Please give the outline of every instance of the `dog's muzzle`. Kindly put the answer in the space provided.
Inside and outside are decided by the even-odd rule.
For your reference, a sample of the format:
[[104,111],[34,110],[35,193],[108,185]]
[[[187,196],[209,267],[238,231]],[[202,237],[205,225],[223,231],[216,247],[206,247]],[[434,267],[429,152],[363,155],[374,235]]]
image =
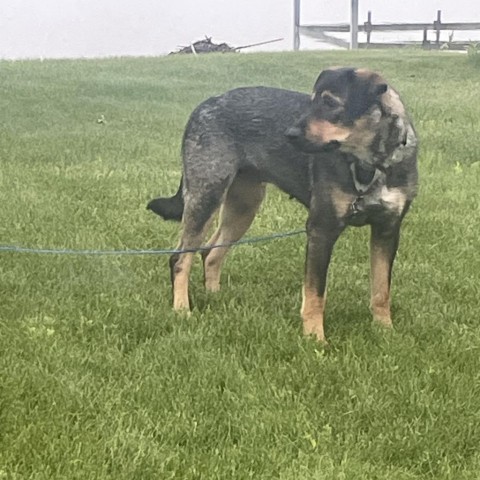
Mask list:
[[340,143],[334,140],[327,143],[321,144],[314,143],[306,139],[303,131],[300,127],[294,126],[289,128],[285,131],[285,135],[290,143],[291,143],[297,148],[305,152],[311,153],[320,152],[332,151],[337,149],[340,147]]

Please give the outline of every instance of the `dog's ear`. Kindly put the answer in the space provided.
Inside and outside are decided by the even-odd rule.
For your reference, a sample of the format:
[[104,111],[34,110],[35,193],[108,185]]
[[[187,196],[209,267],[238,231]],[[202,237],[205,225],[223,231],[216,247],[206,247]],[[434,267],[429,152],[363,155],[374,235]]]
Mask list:
[[336,73],[338,80],[343,79],[347,84],[351,84],[351,83],[356,81],[357,77],[356,73],[356,69],[352,67],[342,67],[336,68],[334,67],[330,70]]
[[348,67],[344,69],[345,73],[346,76],[349,81],[352,81],[356,79],[356,73],[355,69],[351,67]]
[[316,92],[318,89],[321,82],[325,80],[325,78],[329,76],[331,74],[331,70],[330,69],[326,69],[321,71],[315,82],[313,91]]
[[381,97],[381,104],[385,112],[389,115],[395,118],[401,117],[405,116],[405,108],[397,92],[392,88],[388,88]]
[[387,92],[388,88],[388,86],[386,83],[382,83],[377,85],[376,84],[375,91],[376,96],[380,96]]
[[355,69],[351,67],[342,67],[332,66],[322,71],[319,75],[314,85],[314,92],[318,91],[321,85],[328,84],[337,84],[340,82],[345,82],[349,84],[355,81],[356,75]]

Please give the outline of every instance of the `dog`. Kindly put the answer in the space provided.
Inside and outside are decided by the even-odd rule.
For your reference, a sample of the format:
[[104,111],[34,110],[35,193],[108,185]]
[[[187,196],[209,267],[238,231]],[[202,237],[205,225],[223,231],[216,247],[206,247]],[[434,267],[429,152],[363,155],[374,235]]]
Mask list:
[[[335,67],[322,71],[315,83],[312,95],[268,87],[239,88],[204,101],[192,113],[185,130],[182,143],[183,173],[179,189],[173,197],[153,199],[146,207],[167,220],[182,221],[183,228],[178,248],[188,252],[171,255],[170,264],[174,310],[190,310],[188,283],[194,253],[201,245],[215,212],[220,208],[220,224],[206,245],[229,244],[240,239],[250,226],[265,195],[265,183],[272,183],[307,207],[307,248],[301,312],[304,333],[325,342],[324,319],[328,267],[335,242],[346,227],[369,225],[371,230],[371,308],[374,320],[385,326],[391,327],[390,294],[392,268],[399,242],[401,223],[417,193],[417,137],[414,127],[398,94],[378,73],[363,69]],[[209,291],[219,291],[221,267],[228,250],[227,246],[202,251],[205,285]]]

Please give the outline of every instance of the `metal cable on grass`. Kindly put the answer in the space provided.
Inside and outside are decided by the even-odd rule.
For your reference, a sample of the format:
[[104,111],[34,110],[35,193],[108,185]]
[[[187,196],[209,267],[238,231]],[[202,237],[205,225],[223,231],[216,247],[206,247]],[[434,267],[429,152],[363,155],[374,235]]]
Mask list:
[[236,242],[227,243],[208,246],[203,246],[193,249],[149,249],[151,250],[139,249],[111,250],[67,249],[43,248],[37,248],[25,247],[14,245],[0,245],[0,252],[7,252],[31,254],[71,255],[167,255],[185,253],[191,253],[225,247],[234,247],[240,245],[257,243],[290,237],[305,233],[304,229],[286,232],[242,239]]

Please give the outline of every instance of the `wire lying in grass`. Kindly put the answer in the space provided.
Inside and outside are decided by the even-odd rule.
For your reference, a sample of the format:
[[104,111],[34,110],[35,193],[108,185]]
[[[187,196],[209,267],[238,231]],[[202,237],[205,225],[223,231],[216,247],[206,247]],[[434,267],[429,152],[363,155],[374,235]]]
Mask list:
[[289,237],[305,233],[305,229],[292,231],[242,239],[236,242],[203,246],[193,249],[186,249],[182,250],[176,249],[156,249],[144,250],[140,249],[112,250],[67,249],[39,248],[24,247],[12,245],[0,245],[0,252],[8,252],[38,254],[69,255],[168,255],[182,253],[195,252],[209,250],[216,248],[228,247],[232,247],[245,244],[251,244]]

